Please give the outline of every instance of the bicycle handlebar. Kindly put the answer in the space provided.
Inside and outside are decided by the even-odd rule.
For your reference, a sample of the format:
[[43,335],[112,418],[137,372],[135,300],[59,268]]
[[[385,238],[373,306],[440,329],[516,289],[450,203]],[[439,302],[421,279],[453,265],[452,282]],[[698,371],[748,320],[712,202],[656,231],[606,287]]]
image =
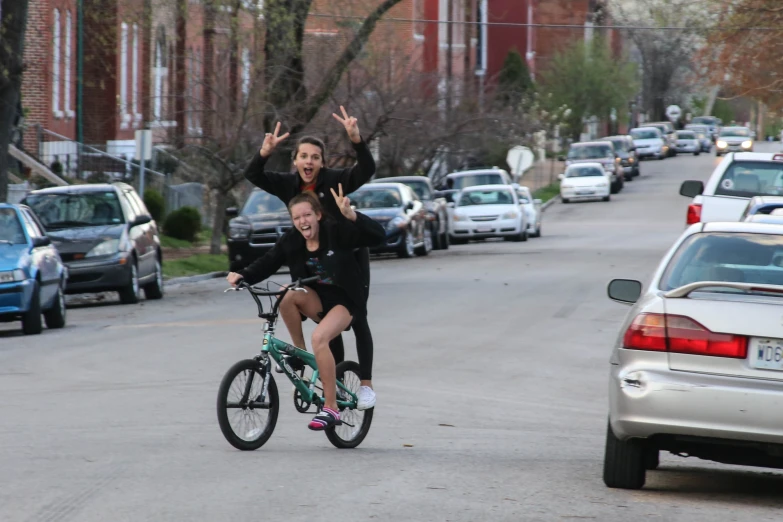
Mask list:
[[247,290],[252,294],[256,296],[279,296],[290,290],[296,291],[299,290],[307,291],[301,287],[309,283],[313,283],[319,280],[320,276],[313,276],[311,277],[297,280],[290,286],[274,291],[266,291],[258,290],[246,283],[243,278],[237,283],[236,287],[230,287],[223,292]]

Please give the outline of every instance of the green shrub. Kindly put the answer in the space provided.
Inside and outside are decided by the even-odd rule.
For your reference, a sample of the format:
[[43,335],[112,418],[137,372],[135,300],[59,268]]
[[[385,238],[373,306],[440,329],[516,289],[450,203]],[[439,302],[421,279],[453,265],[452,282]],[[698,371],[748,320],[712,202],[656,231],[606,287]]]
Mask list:
[[143,196],[144,202],[152,217],[156,222],[161,223],[163,219],[165,211],[165,204],[162,195],[157,191],[153,189],[146,189]]
[[166,218],[164,224],[164,233],[169,236],[191,242],[195,241],[197,234],[201,229],[201,217],[197,209],[193,207],[185,206],[171,213]]

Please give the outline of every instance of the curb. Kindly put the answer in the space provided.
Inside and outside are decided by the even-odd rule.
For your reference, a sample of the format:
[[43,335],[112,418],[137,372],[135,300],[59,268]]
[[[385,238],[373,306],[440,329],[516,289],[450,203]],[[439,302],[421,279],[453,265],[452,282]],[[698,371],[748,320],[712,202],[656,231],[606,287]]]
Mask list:
[[552,198],[542,205],[541,210],[543,211],[560,199],[560,195],[559,194],[552,197]]
[[172,278],[164,281],[164,286],[174,285],[178,284],[187,283],[193,283],[217,278],[224,277],[228,275],[228,271],[219,271],[200,275]]

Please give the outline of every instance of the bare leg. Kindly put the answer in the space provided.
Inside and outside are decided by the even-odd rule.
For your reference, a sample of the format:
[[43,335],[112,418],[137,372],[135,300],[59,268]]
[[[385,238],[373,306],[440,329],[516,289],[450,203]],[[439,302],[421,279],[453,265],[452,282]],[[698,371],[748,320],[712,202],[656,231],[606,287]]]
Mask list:
[[336,386],[335,363],[329,347],[329,342],[338,335],[350,324],[352,318],[346,307],[337,304],[321,321],[313,332],[312,339],[313,352],[315,356],[321,381],[323,385],[325,403],[325,407],[338,411],[336,399]]
[[320,299],[314,290],[308,289],[308,293],[290,291],[286,293],[280,305],[279,310],[288,331],[292,339],[292,344],[297,347],[306,350],[301,318],[300,314],[303,314],[309,318],[317,322],[319,320],[317,314],[322,311],[322,305]]

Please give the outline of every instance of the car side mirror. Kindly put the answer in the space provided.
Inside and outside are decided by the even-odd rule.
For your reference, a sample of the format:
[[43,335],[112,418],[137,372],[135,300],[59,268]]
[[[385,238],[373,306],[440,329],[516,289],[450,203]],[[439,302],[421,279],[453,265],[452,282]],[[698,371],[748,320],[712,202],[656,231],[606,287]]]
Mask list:
[[149,215],[144,215],[140,216],[137,216],[130,224],[131,228],[149,223],[153,220],[152,219]]
[[565,180],[565,178],[564,174],[559,174],[558,177],[558,179],[562,181],[564,178]]
[[694,197],[703,193],[704,188],[704,184],[702,181],[692,180],[687,180],[682,183],[679,191],[680,195],[688,197]]
[[640,298],[642,290],[642,283],[636,280],[624,279],[613,279],[608,285],[607,292],[610,299],[625,304],[633,304]]
[[33,245],[33,247],[42,247],[47,246],[51,244],[51,240],[48,236],[45,236],[41,237],[34,237],[32,241]]
[[234,217],[238,216],[238,209],[235,207],[227,207],[225,211],[225,215],[228,217]]
[[557,158],[558,161],[561,162],[565,162],[566,158],[565,156],[561,155],[560,154]]
[[451,201],[447,203],[447,207],[452,208],[456,207],[455,206],[455,202]]
[[413,210],[414,206],[414,202],[410,201],[404,207],[406,211],[410,211]]

